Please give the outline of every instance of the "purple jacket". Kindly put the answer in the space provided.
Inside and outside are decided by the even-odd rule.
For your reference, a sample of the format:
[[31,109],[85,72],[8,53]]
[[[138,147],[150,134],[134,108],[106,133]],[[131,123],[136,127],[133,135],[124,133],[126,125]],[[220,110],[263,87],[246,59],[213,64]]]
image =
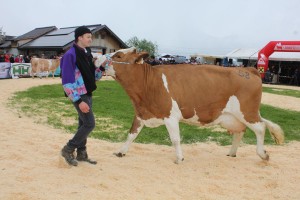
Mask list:
[[[75,48],[71,47],[64,55],[61,60],[61,64],[60,65],[61,69],[62,81],[63,88],[65,92],[69,99],[73,102],[80,100],[80,96],[85,94],[87,93],[82,76],[77,66],[76,65],[76,57]],[[101,69],[97,68],[96,67],[95,74],[95,79],[97,80],[101,79],[102,75]]]

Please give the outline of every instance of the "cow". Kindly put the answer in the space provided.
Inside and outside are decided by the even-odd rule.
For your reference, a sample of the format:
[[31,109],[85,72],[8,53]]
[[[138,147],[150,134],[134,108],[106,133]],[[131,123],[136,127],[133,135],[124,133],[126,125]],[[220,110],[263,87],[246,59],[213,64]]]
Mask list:
[[31,61],[31,75],[33,79],[35,74],[41,78],[42,76],[41,74],[46,72],[48,77],[49,72],[53,73],[52,74],[53,79],[54,77],[54,73],[60,64],[60,58],[58,59],[48,59],[36,58],[32,58]]
[[262,117],[259,111],[262,92],[262,84],[259,72],[254,68],[224,68],[216,66],[206,65],[197,66],[188,64],[152,66],[148,64],[141,64],[144,58],[149,55],[144,52],[138,54],[134,48],[129,51],[125,52],[117,52],[111,55],[111,63],[106,65],[106,74],[113,77],[116,81],[120,83],[132,101],[135,113],[134,119],[126,142],[115,155],[119,157],[125,156],[131,144],[138,135],[144,126],[151,127],[156,127],[161,125],[165,125],[167,129],[172,143],[176,151],[176,158],[175,163],[180,164],[184,159],[180,143],[179,121],[200,126],[220,125],[233,135],[233,139],[231,148],[227,156],[236,157],[237,150],[240,142],[247,127],[255,133],[257,141],[256,151],[259,157],[264,160],[268,160],[269,156],[264,147],[264,139],[266,126],[277,144],[282,144],[284,141],[284,134],[280,126]]

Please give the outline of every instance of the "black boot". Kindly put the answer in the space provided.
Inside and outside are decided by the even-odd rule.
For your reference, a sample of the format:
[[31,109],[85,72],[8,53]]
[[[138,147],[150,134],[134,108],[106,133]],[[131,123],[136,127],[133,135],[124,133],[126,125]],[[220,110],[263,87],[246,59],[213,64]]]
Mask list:
[[83,161],[87,162],[91,164],[97,164],[97,161],[94,161],[88,158],[88,155],[86,150],[77,149],[77,155],[76,159],[79,161]]
[[75,158],[73,152],[74,154],[75,149],[71,147],[70,147],[67,145],[65,145],[61,151],[61,154],[65,159],[68,164],[73,166],[77,166],[78,164],[78,163]]

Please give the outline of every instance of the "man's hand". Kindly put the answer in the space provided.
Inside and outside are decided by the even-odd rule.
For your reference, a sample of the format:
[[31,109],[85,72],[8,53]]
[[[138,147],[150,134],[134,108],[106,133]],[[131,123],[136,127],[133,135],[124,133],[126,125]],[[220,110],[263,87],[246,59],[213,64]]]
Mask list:
[[79,109],[84,113],[88,113],[90,109],[89,105],[83,101],[79,104]]
[[101,65],[101,66],[105,68],[105,67],[108,62],[107,58]]

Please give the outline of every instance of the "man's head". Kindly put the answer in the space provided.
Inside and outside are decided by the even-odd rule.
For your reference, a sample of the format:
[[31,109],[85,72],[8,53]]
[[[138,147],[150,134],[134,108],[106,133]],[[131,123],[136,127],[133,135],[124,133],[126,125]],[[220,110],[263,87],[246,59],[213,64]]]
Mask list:
[[75,29],[75,42],[80,46],[86,48],[84,47],[89,47],[91,45],[92,39],[92,35],[90,29],[85,26],[81,26]]

